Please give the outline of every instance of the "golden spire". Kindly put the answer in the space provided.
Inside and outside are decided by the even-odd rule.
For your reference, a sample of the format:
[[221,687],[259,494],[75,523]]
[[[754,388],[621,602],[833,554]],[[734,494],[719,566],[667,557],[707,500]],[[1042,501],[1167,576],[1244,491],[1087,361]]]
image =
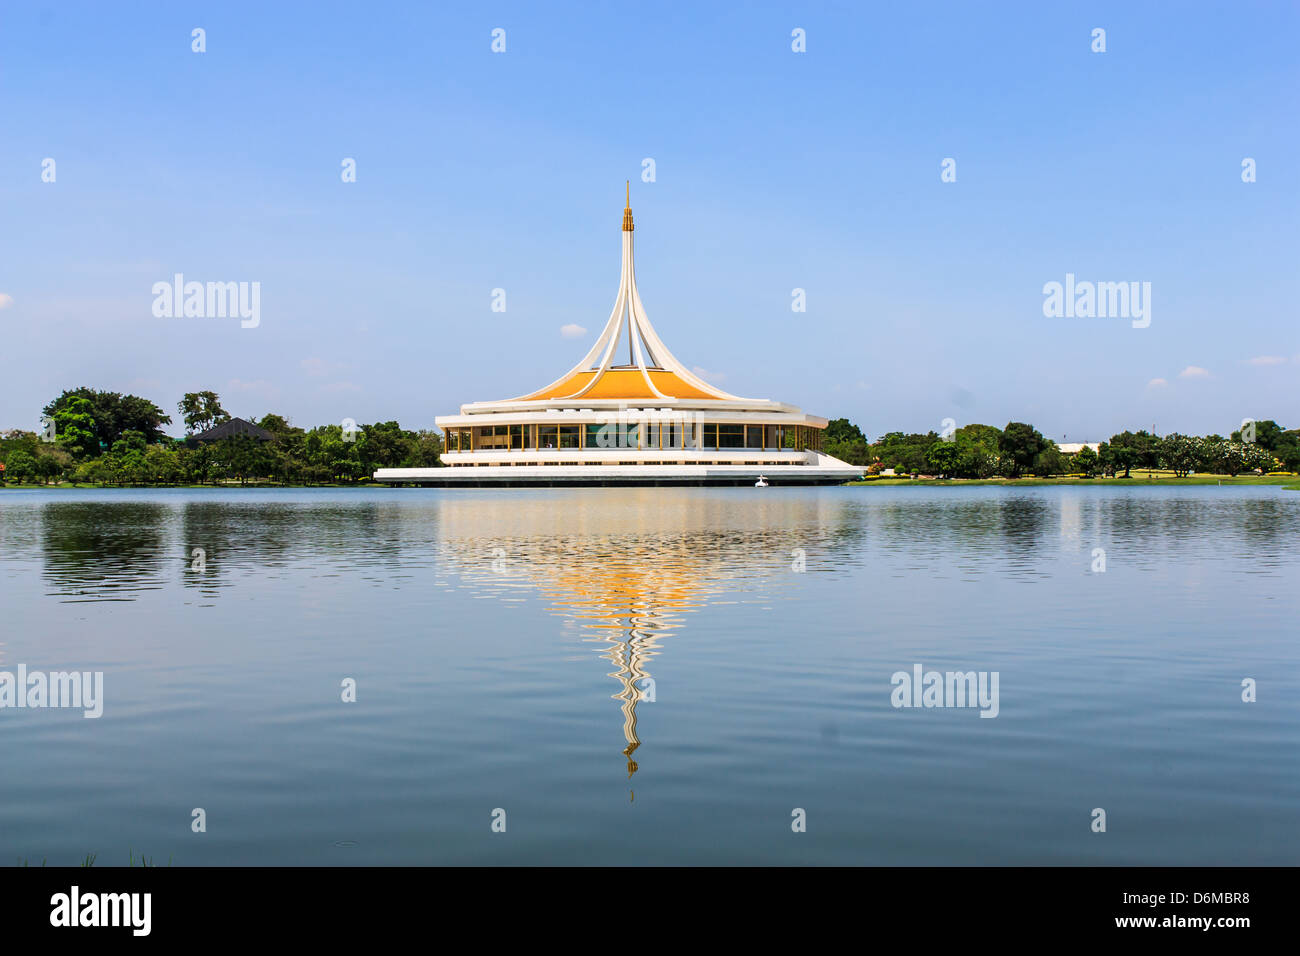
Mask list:
[[623,231],[634,231],[632,212],[630,208],[630,179],[627,182],[627,201],[625,207],[623,218],[623,223],[622,227]]

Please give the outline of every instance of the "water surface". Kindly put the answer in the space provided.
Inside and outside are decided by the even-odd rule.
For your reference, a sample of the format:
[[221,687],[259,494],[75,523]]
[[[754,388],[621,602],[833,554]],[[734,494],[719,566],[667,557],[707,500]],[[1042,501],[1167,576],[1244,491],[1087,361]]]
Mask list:
[[[1061,487],[727,489],[2,491],[0,498],[1,669],[104,671],[106,704],[98,721],[69,710],[0,710],[0,860],[125,862],[128,849],[178,864],[806,864],[1295,864],[1300,858],[1300,681],[1297,677],[1300,494],[1273,487]],[[924,669],[999,672],[999,716],[982,719],[975,708],[893,708],[891,674]],[[191,832],[192,809],[206,810],[207,833]],[[1241,701],[1244,678],[1258,681],[1258,701]],[[1089,828],[1096,807],[1107,810],[1107,833]],[[794,809],[806,811],[807,832],[791,832]],[[356,681],[356,703],[341,700],[346,678]],[[505,810],[506,833],[491,831],[496,809]]]

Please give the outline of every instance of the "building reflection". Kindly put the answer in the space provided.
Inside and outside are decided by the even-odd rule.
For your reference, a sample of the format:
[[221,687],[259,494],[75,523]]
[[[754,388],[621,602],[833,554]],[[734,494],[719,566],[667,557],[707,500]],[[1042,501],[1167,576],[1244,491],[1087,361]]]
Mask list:
[[[438,512],[443,552],[440,563],[467,585],[505,594],[521,590],[541,593],[550,611],[576,623],[608,664],[622,718],[622,756],[629,781],[639,771],[639,710],[654,703],[657,691],[652,665],[669,635],[685,626],[687,615],[717,601],[771,600],[770,590],[791,572],[791,553],[818,538],[858,537],[860,528],[829,520],[822,501],[750,501],[738,509],[735,497],[670,497],[671,509],[656,489],[626,489],[606,496],[570,497],[553,493],[553,507],[537,507],[535,501],[507,512],[499,503],[464,498],[442,500]],[[830,512],[839,518],[842,509],[830,506]]]

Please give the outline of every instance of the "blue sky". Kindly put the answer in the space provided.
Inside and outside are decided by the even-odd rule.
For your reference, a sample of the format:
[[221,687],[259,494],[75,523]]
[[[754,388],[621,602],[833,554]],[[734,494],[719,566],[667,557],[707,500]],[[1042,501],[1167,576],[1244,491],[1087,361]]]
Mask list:
[[[1300,426],[1298,9],[1294,3],[941,4],[467,4],[60,3],[6,4],[0,14],[0,319],[5,341],[0,426],[35,428],[41,404],[77,384],[143,394],[172,412],[183,391],[214,388],[234,415],[286,414],[295,424],[394,419],[421,428],[465,402],[509,397],[542,386],[573,365],[600,331],[617,289],[623,180],[631,177],[640,293],[655,327],[675,354],[733,393],[793,402],[818,415],[853,418],[868,434],[1027,419],[1058,440],[1100,440],[1125,427],[1225,434],[1246,416]],[[1069,273],[1082,280],[1151,282],[1151,326],[1137,330],[1122,318],[1045,318],[1042,286]],[[260,281],[262,321],[154,318],[152,284],[179,272],[194,281]],[[1242,183],[1242,158],[1256,160],[1258,182]],[[357,182],[340,181],[343,158],[357,160]],[[940,182],[940,163],[955,158],[957,182]],[[792,29],[806,30],[807,53],[791,52]],[[192,28],[206,30],[206,53],[191,52]],[[791,312],[793,288],[806,289],[807,312]],[[492,289],[506,289],[507,311],[490,311]],[[506,53],[490,51],[492,29],[506,30]],[[1093,28],[1106,29],[1106,53],[1091,52]],[[56,160],[56,182],[40,181],[44,158]],[[656,182],[640,181],[645,157],[654,158]]]

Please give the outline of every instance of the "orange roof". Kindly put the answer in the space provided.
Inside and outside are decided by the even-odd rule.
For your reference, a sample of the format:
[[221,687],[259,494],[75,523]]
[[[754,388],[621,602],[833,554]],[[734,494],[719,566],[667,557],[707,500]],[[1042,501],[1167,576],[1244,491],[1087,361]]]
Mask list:
[[[599,380],[583,397],[592,399],[653,401],[659,398],[649,388],[639,369],[611,368],[604,373]],[[649,368],[648,373],[656,388],[666,397],[680,399],[696,399],[717,400],[723,398],[720,394],[700,389],[686,382],[674,372]],[[522,397],[519,401],[560,399],[573,394],[587,385],[596,371],[583,371],[572,374],[551,387]]]

